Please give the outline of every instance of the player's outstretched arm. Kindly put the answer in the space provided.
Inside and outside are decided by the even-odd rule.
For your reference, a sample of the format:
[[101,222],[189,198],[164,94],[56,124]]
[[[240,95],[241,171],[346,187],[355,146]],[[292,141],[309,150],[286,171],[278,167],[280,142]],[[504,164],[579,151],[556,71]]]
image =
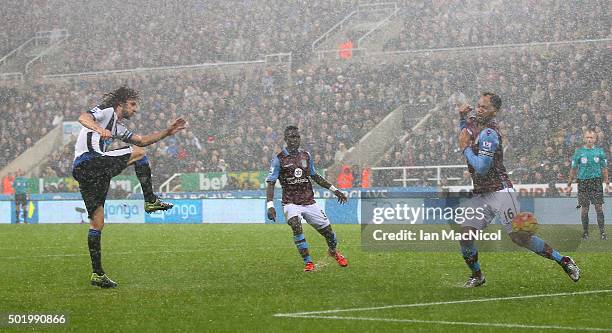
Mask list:
[[276,221],[276,212],[273,204],[274,194],[274,189],[276,181],[272,182],[270,181],[271,182],[267,182],[266,194],[267,210],[267,218],[273,221]]
[[136,145],[142,147],[150,145],[159,141],[169,136],[171,136],[184,129],[188,126],[186,122],[183,118],[177,118],[164,130],[152,133],[147,135],[141,136],[136,134],[131,137],[130,141]]
[[316,183],[325,188],[330,190],[334,193],[337,198],[339,203],[343,204],[347,202],[348,200],[347,196],[344,193],[339,190],[324,178],[316,173],[311,176],[311,177]]

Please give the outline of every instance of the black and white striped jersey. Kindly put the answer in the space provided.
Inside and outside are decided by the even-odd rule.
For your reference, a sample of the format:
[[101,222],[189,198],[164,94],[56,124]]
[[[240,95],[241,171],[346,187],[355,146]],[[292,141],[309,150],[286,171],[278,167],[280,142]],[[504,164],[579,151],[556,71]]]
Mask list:
[[117,117],[113,107],[102,109],[98,106],[92,108],[89,112],[100,126],[108,130],[113,134],[111,139],[103,140],[98,133],[83,126],[78,136],[75,146],[75,160],[85,153],[91,153],[89,155],[98,155],[117,156],[126,154],[126,148],[130,154],[132,152],[130,147],[114,150],[108,150],[115,139],[129,143],[133,133],[122,124],[117,121]]

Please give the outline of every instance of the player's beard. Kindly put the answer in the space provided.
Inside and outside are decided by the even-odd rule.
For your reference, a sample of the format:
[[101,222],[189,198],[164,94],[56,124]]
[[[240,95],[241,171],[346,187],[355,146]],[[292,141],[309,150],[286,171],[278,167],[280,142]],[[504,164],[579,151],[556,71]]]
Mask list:
[[489,112],[483,112],[482,114],[476,113],[476,120],[478,124],[482,125],[486,125],[490,123],[495,117],[497,112],[491,111]]
[[479,125],[485,125],[489,123],[492,118],[493,120],[493,116],[482,116],[476,115],[476,120]]

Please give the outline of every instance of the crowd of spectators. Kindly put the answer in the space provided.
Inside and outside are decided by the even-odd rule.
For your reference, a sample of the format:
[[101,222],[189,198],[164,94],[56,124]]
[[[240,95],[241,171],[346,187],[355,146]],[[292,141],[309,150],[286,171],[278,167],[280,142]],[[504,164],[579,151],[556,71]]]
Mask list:
[[[612,157],[609,139],[611,130],[609,44],[592,44],[452,53],[408,57],[400,62],[338,64],[313,62],[298,66],[290,73],[272,65],[257,65],[236,73],[197,70],[113,76],[93,80],[75,79],[70,81],[46,80],[14,88],[0,88],[0,114],[10,115],[5,126],[0,127],[0,169],[62,121],[75,121],[80,113],[95,105],[104,93],[126,83],[142,92],[141,111],[126,125],[137,134],[164,129],[169,119],[184,116],[190,124],[189,130],[149,148],[157,185],[175,172],[251,171],[268,169],[271,159],[282,143],[282,130],[289,123],[301,127],[304,147],[312,152],[315,165],[325,168],[342,159],[347,150],[399,105],[406,107],[406,128],[437,106],[429,121],[409,135],[408,141],[399,143],[388,153],[381,152],[381,161],[376,166],[411,166],[465,164],[456,144],[457,124],[455,107],[463,100],[474,104],[479,93],[486,90],[497,92],[505,102],[499,118],[505,142],[506,163],[517,183],[562,182],[567,175],[569,158],[581,140],[582,130],[590,127],[597,132],[598,142]],[[309,44],[324,28],[323,22],[333,24],[352,3],[347,1],[331,11],[332,1],[222,4],[214,7],[203,1],[158,4],[135,13],[138,5],[129,1],[113,7],[111,0],[104,0],[89,9],[74,7],[80,18],[89,10],[91,21],[71,23],[89,25],[74,35],[69,45],[52,58],[65,63],[56,69],[66,72],[199,63],[209,61],[244,60],[236,51],[244,55],[275,51],[296,51],[300,43]],[[601,22],[600,13],[581,13],[574,18],[586,21],[586,27],[569,22],[562,27],[551,18],[557,14],[566,16],[574,2],[547,1],[553,5],[536,2],[508,2],[517,12],[511,15],[479,1],[469,1],[485,14],[482,22],[473,19],[469,7],[455,3],[439,13],[438,9],[445,8],[441,1],[417,2],[401,4],[423,14],[414,31],[405,31],[411,42],[402,49],[609,37],[609,23]],[[47,176],[69,176],[73,152],[71,146],[51,155],[40,171]],[[117,15],[126,17],[117,26],[100,24],[104,18],[90,14],[108,7],[117,8]],[[372,173],[372,186],[397,185],[398,172],[385,171]],[[448,40],[435,37],[462,22],[484,27],[478,32],[472,28],[450,33]],[[415,184],[433,184],[434,171],[410,172],[409,177],[419,179]],[[448,184],[467,184],[469,178],[460,169],[457,174],[443,176]],[[544,11],[548,20],[530,22],[531,13]],[[186,19],[158,20],[175,10]],[[491,23],[494,17],[506,23],[500,31]],[[225,10],[235,12],[234,19],[219,14]],[[513,33],[515,21],[526,33]],[[588,1],[587,6],[610,5],[596,1]],[[437,30],[434,18],[447,23]],[[235,48],[231,43],[248,43]],[[454,181],[446,179],[453,176],[461,179]]]
[[8,53],[33,36],[38,31],[58,28],[61,17],[51,19],[47,17],[49,9],[49,1],[44,0],[32,1],[9,0],[3,1],[0,17],[0,59]]
[[401,2],[398,16],[403,24],[399,36],[386,42],[384,49],[388,51],[444,48],[521,43],[561,41],[606,38],[612,33],[609,14],[612,10],[612,2],[604,0],[578,1],[574,0],[517,1],[513,0],[459,0],[409,1]]
[[[282,52],[292,52],[295,58],[304,58],[308,56],[312,42],[345,16],[355,1],[344,0],[288,1],[279,0],[267,1],[215,1],[193,0],[152,2],[143,7],[141,1],[102,0],[91,3],[78,2],[50,12],[61,16],[64,10],[71,13],[65,17],[64,27],[71,35],[70,40],[45,59],[46,73],[59,73],[124,69],[143,67],[154,67],[262,59],[263,55]],[[113,15],[99,15],[111,11]]]
[[0,115],[2,115],[2,126],[0,126],[0,169],[4,167],[17,156],[18,156],[44,136],[54,127],[60,124],[61,120],[59,116],[60,105],[62,101],[52,98],[47,97],[44,92],[20,88],[4,88],[0,87]]
[[[16,1],[5,5],[6,19],[0,22],[0,47],[1,56],[40,30],[66,29],[70,34],[69,40],[44,60],[46,73],[59,73],[152,67],[260,59],[262,55],[281,52],[292,52],[296,59],[309,58],[311,43],[344,17],[360,3],[356,0],[274,1],[242,1],[212,2],[201,0],[191,0],[150,3],[143,7],[140,1],[101,0],[94,3],[37,1],[33,4]],[[403,22],[399,36],[386,42],[384,50],[403,50],[576,40],[609,37],[612,31],[608,13],[612,10],[612,2],[603,0],[571,1],[560,0],[530,1],[494,0],[444,1],[442,0],[398,1],[400,11],[397,17]],[[99,14],[103,12],[112,12],[110,16]]]
[[[597,137],[597,145],[604,148],[609,156],[612,152],[612,115],[609,84],[611,76],[609,62],[610,50],[608,45],[586,47],[566,46],[546,49],[506,51],[501,56],[431,59],[429,65],[433,73],[442,75],[428,90],[439,106],[427,123],[410,135],[409,140],[397,145],[394,150],[384,156],[381,166],[456,165],[464,164],[465,160],[457,149],[458,124],[456,107],[464,101],[475,106],[478,94],[484,91],[493,91],[502,97],[503,105],[498,120],[504,138],[505,164],[513,173],[512,178],[518,183],[550,183],[565,182],[568,175],[570,159],[575,149],[582,144],[582,134],[587,129],[595,130]],[[427,179],[436,177],[436,169],[420,172],[413,172],[409,178]],[[392,178],[399,178],[396,172],[388,174],[385,183],[392,183]],[[417,99],[413,112],[422,112],[423,108]],[[462,178],[462,170],[457,169],[451,177]],[[465,180],[459,180],[453,184],[464,184]]]
[[[275,75],[271,68],[233,77],[206,75],[148,76],[135,79],[136,87],[143,90],[142,110],[129,125],[132,130],[142,133],[163,128],[168,120],[176,116],[185,116],[191,125],[189,130],[152,148],[150,153],[162,180],[176,172],[242,171],[265,170],[271,157],[282,142],[282,130],[287,123],[294,123],[303,129],[304,146],[312,152],[316,165],[325,168],[340,160],[343,154],[386,115],[400,105],[407,105],[407,118],[419,118],[438,105],[429,121],[409,135],[409,141],[397,145],[392,153],[384,154],[378,166],[413,166],[463,164],[463,159],[457,148],[457,99],[475,103],[478,93],[485,90],[495,91],[503,98],[504,104],[499,119],[504,137],[506,164],[517,183],[562,182],[567,175],[569,159],[575,148],[582,143],[581,134],[586,127],[597,131],[598,144],[609,150],[612,119],[608,84],[609,70],[604,63],[609,51],[604,47],[577,48],[564,46],[555,49],[506,51],[502,57],[454,57],[442,56],[408,60],[404,63],[381,65],[354,64],[340,68],[326,65],[311,65],[296,71],[290,81],[283,75]],[[82,103],[90,102],[104,91],[101,87],[111,87],[120,83],[117,78],[103,83],[78,83],[80,90],[73,86],[62,88],[68,100],[71,91],[82,91]],[[389,178],[400,178],[393,171],[373,174],[373,185],[391,185]],[[420,184],[435,183],[425,179],[436,176],[433,170],[408,175],[425,180]],[[82,104],[64,116],[73,120],[88,105]],[[454,176],[462,178],[462,169]]]
[[[399,99],[392,96],[395,80],[385,81],[379,68],[363,65],[344,67],[312,65],[296,71],[291,78],[268,67],[231,76],[213,73],[197,74],[190,72],[171,75],[138,75],[126,83],[142,91],[141,111],[125,125],[136,133],[147,133],[165,128],[169,120],[179,116],[185,117],[189,124],[189,129],[150,148],[148,152],[158,177],[162,181],[177,172],[252,171],[267,170],[271,159],[282,143],[282,130],[289,124],[297,124],[302,130],[304,147],[312,152],[315,166],[327,168],[361,137],[370,130],[389,112],[399,106]],[[55,89],[60,101],[73,100],[62,108],[65,121],[75,120],[81,112],[92,106],[103,93],[125,82],[118,78],[90,82],[76,81],[63,85],[55,83],[40,85],[41,90]],[[57,164],[64,159],[72,160],[71,151],[65,150],[62,157],[54,155],[49,163],[57,176],[66,176],[69,170]]]

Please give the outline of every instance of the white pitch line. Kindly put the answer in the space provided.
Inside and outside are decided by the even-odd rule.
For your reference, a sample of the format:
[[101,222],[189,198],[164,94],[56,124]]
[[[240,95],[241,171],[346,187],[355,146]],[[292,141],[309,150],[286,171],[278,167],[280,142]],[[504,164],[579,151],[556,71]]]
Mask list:
[[335,320],[349,320],[372,321],[394,322],[401,323],[417,323],[430,324],[453,325],[473,326],[490,327],[512,328],[533,329],[547,329],[562,330],[583,331],[612,332],[612,328],[575,327],[560,326],[540,325],[511,324],[493,323],[484,323],[464,322],[446,321],[428,320],[406,319],[381,318],[369,317],[330,316],[329,316],[311,315],[295,315],[285,317],[298,318],[332,319]]
[[576,292],[546,294],[530,295],[514,296],[504,297],[486,298],[436,302],[424,303],[402,304],[373,307],[338,309],[315,311],[291,313],[278,313],[273,316],[277,317],[291,317],[309,315],[325,314],[346,312],[367,311],[398,308],[421,307],[439,305],[470,303],[496,301],[509,300],[524,299],[563,296],[569,296],[612,292],[612,289],[608,290],[599,290]]

